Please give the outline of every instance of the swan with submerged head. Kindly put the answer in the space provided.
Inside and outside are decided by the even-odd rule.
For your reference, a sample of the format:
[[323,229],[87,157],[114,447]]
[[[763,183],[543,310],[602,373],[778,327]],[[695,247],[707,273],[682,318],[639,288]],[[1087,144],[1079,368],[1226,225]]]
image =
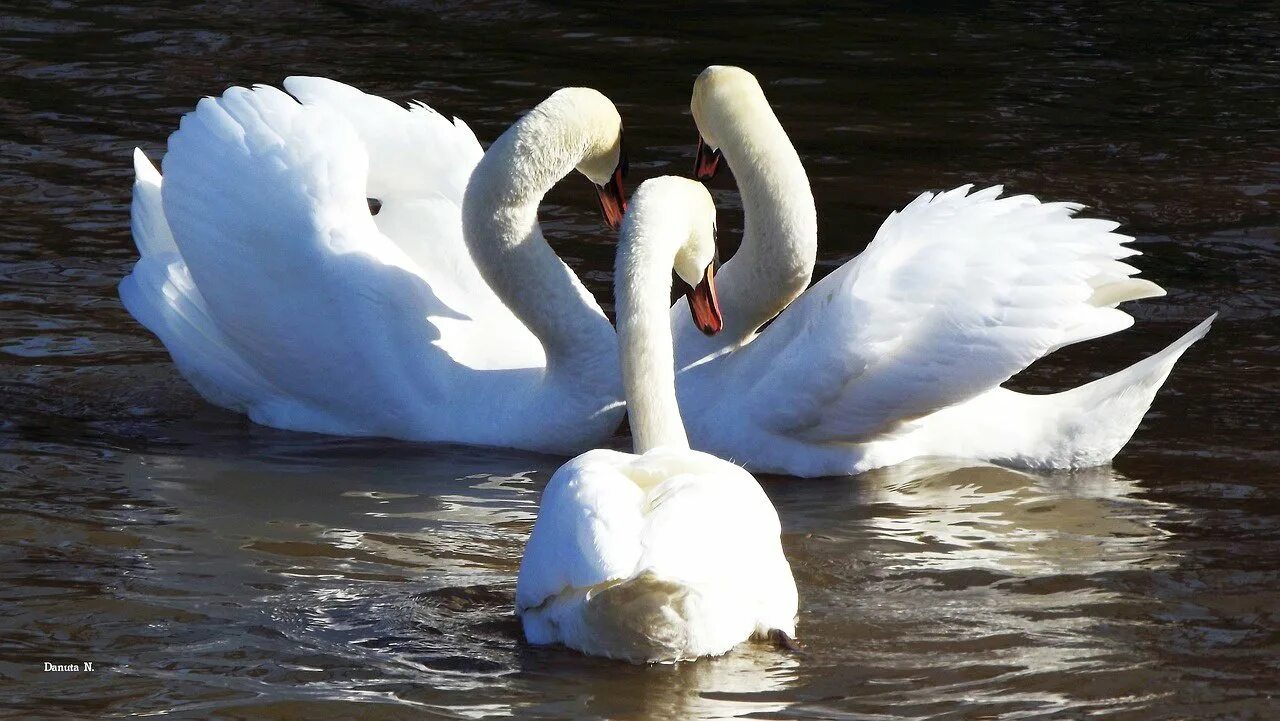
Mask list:
[[724,653],[750,637],[767,637],[788,646],[794,631],[798,597],[790,568],[781,550],[778,515],[756,480],[741,467],[689,447],[675,394],[672,338],[667,310],[672,270],[692,287],[689,300],[695,327],[708,334],[722,326],[715,294],[714,206],[707,191],[694,181],[666,176],[644,182],[633,196],[621,233],[615,277],[621,365],[635,454],[594,449],[561,466],[548,483],[520,568],[515,601],[527,639],[534,644],[560,643],[585,653],[639,662],[670,662]]
[[1108,463],[1132,435],[1179,356],[1208,331],[1212,316],[1162,351],[1117,373],[1058,394],[1018,394],[1000,384],[1057,348],[1123,330],[1134,322],[1117,304],[1165,293],[1121,260],[1139,253],[1122,245],[1133,238],[1115,233],[1117,222],[1075,217],[1081,205],[1042,202],[1028,195],[1001,197],[1000,186],[972,192],[970,186],[923,195],[888,217],[864,252],[808,289],[817,247],[816,211],[805,170],[754,75],[733,66],[711,66],[695,80],[691,107],[700,135],[695,171],[699,179],[710,180],[723,159],[731,168],[742,195],[745,223],[741,248],[722,270],[720,290],[727,321],[723,334],[706,338],[673,308],[680,405],[693,446],[760,470],[804,476],[850,474],[923,456],[966,457],[1031,468],[1076,468]]
[[142,258],[119,288],[127,310],[162,340],[183,376],[209,401],[280,429],[502,446],[568,454],[590,447],[613,433],[623,414],[615,332],[593,297],[544,240],[537,219],[538,202],[555,183],[575,169],[597,184],[603,215],[616,230],[624,210],[622,178],[626,168],[621,121],[613,104],[597,91],[575,87],[557,91],[514,124],[484,153],[465,123],[447,120],[421,103],[403,107],[331,80],[291,76],[282,91],[269,87],[235,88],[201,101],[170,138],[162,175],[136,150],[132,229]]

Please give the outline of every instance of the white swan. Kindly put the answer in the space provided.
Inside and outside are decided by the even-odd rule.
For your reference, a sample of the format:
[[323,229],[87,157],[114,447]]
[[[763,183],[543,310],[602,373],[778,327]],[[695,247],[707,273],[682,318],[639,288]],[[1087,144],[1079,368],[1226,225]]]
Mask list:
[[[1061,347],[1122,330],[1134,322],[1118,303],[1164,294],[1154,283],[1131,277],[1138,271],[1119,260],[1138,253],[1121,245],[1132,238],[1114,233],[1117,223],[1073,217],[1081,205],[1041,202],[1027,195],[1001,198],[999,186],[971,193],[969,185],[940,194],[926,193],[887,219],[865,251],[806,291],[816,252],[816,212],[804,168],[753,75],[736,67],[712,66],[696,79],[691,106],[700,134],[697,174],[704,179],[713,173],[722,152],[742,192],[746,223],[741,248],[722,270],[720,289],[726,320],[725,332],[711,339],[698,332],[677,309],[672,309],[678,355],[680,403],[693,446],[758,470],[808,476],[855,473],[921,456],[967,457],[1033,468],[1085,467],[1109,462],[1129,439],[1179,356],[1208,330],[1212,316],[1159,353],[1113,375],[1061,393],[1029,396],[999,386],[1042,356]],[[786,306],[786,310],[761,333],[756,330]]]
[[575,167],[599,186],[605,216],[616,228],[622,216],[621,120],[611,101],[592,89],[559,90],[512,126],[485,154],[462,121],[450,122],[421,103],[406,108],[323,78],[291,77],[284,82],[291,96],[272,87],[232,88],[218,98],[204,98],[170,138],[162,177],[136,150],[132,230],[142,258],[119,288],[126,308],[165,344],[180,371],[206,399],[266,425],[295,430],[514,447],[567,454],[591,447],[617,429],[622,414],[615,332],[596,302],[542,238],[536,216],[539,199]]
[[715,330],[713,270],[715,209],[707,191],[688,179],[665,177],[646,181],[635,194],[623,225],[615,278],[623,377],[636,455],[594,449],[566,463],[549,481],[520,569],[515,600],[527,639],[534,644],[562,643],[583,652],[638,662],[674,661],[724,653],[751,636],[771,636],[785,644],[793,634],[797,604],[796,586],[780,547],[778,514],[753,477],[738,466],[689,448],[675,396],[672,342],[666,308],[673,266],[680,277],[695,286],[693,307],[708,330]]

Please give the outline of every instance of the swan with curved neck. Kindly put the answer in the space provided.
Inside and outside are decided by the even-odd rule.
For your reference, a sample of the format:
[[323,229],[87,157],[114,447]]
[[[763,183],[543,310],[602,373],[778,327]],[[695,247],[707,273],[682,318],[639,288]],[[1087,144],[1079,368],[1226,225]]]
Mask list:
[[219,97],[203,99],[170,138],[163,176],[136,151],[132,230],[142,258],[119,289],[127,309],[162,340],[181,372],[206,399],[266,425],[292,430],[503,446],[567,453],[589,448],[614,432],[623,415],[615,333],[594,299],[544,241],[536,218],[538,201],[552,185],[575,169],[597,184],[605,220],[616,228],[624,210],[621,181],[626,166],[618,112],[603,94],[579,87],[558,91],[514,124],[485,154],[466,124],[446,119],[420,103],[405,107],[324,78],[291,77],[284,87],[231,88]]
[[597,185],[605,221],[617,230],[626,207],[622,180],[627,163],[622,143],[622,121],[615,107],[603,94],[588,88],[568,88],[557,91],[518,121],[493,143],[473,172],[463,200],[463,235],[482,277],[517,318],[532,331],[546,351],[546,368],[569,394],[582,387],[594,392],[616,385],[616,365],[600,362],[601,353],[610,351],[617,342],[614,329],[588,291],[543,238],[536,216],[541,199],[562,178],[576,170]]
[[[999,186],[972,193],[970,185],[940,194],[926,193],[888,218],[863,253],[805,291],[814,264],[817,242],[813,197],[801,163],[755,77],[738,67],[711,66],[694,83],[691,107],[700,136],[695,171],[700,180],[711,179],[722,158],[731,166],[741,191],[746,222],[740,251],[723,268],[721,290],[726,317],[735,319],[719,342],[708,342],[676,317],[679,398],[693,446],[739,460],[753,469],[806,476],[849,474],[922,456],[964,457],[1035,468],[1074,468],[1108,463],[1129,439],[1180,355],[1207,331],[1212,317],[1157,354],[1106,378],[1053,395],[1025,395],[1000,386],[1038,358],[1064,346],[1122,330],[1134,322],[1117,304],[1165,293],[1119,259],[1138,253],[1122,245],[1133,238],[1114,233],[1117,223],[1074,217],[1078,204],[1041,202],[1030,196],[1002,197]],[[763,333],[756,329],[782,311]]]
[[794,633],[797,600],[795,584],[780,545],[778,515],[754,478],[740,467],[689,448],[675,396],[672,340],[667,310],[672,270],[693,288],[691,304],[697,325],[712,317],[698,311],[704,305],[714,308],[714,206],[706,190],[685,178],[662,177],[647,181],[636,191],[623,224],[615,277],[622,373],[636,454],[596,449],[565,463],[548,483],[521,565],[515,600],[528,641],[535,644],[560,643],[589,654],[642,662],[669,662],[721,654],[751,637],[769,637],[787,644]]
[[698,77],[690,106],[700,132],[694,175],[701,181],[712,178],[724,160],[732,167],[743,200],[744,228],[739,249],[721,270],[722,306],[734,309],[724,333],[713,339],[692,332],[687,323],[676,315],[678,366],[683,367],[713,352],[741,343],[801,294],[810,283],[817,247],[817,218],[806,172],[778,119],[751,76],[734,68],[714,65]]

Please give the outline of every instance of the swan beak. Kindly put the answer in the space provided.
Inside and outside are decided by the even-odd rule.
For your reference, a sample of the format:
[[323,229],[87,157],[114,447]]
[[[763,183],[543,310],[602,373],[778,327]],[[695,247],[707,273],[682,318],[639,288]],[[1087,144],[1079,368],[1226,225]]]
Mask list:
[[620,164],[606,185],[597,187],[602,216],[607,224],[615,231],[619,230],[626,210],[626,202],[623,181],[623,176],[625,172],[625,164]]
[[687,296],[689,304],[695,324],[703,333],[709,336],[717,333],[723,328],[723,320],[716,290],[714,279],[717,264],[713,262],[707,266],[702,280]]
[[718,171],[722,157],[721,150],[710,148],[701,136],[699,136],[694,169],[694,176],[698,181],[705,182],[714,178]]

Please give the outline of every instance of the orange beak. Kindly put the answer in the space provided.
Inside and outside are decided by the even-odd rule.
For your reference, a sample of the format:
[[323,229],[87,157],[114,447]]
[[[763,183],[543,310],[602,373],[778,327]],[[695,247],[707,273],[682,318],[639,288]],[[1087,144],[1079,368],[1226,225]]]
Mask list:
[[694,167],[694,178],[701,182],[709,181],[717,174],[722,158],[722,152],[718,149],[713,150],[709,147],[701,136],[699,136]]
[[607,224],[615,231],[619,230],[626,210],[626,201],[623,180],[627,174],[629,169],[623,131],[621,126],[619,132],[619,161],[609,181],[603,186],[597,186],[602,216]]
[[626,210],[626,202],[623,181],[625,162],[619,165],[606,185],[597,187],[601,211],[604,220],[614,231],[619,230]]
[[687,297],[695,324],[703,333],[709,336],[718,333],[723,327],[723,318],[719,304],[714,280],[716,262],[707,266],[702,281],[690,291]]

